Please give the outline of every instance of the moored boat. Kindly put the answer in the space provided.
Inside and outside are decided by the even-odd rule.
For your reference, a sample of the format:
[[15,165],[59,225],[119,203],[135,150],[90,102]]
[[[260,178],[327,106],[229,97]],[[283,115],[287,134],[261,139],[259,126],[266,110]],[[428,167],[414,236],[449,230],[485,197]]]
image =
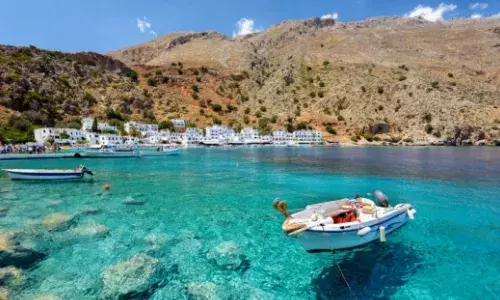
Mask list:
[[143,157],[144,156],[166,156],[174,154],[181,150],[182,149],[180,147],[166,146],[163,147],[157,147],[155,151],[145,151],[141,153]]
[[393,207],[389,206],[387,198],[381,191],[374,192],[378,206],[370,199],[358,197],[351,199],[343,199],[306,206],[304,210],[291,214],[287,213],[287,203],[278,199],[274,201],[273,207],[285,215],[286,219],[281,227],[287,235],[297,237],[299,242],[306,251],[311,252],[328,251],[358,247],[376,240],[385,242],[386,235],[406,224],[408,220],[413,219],[416,211],[410,204],[399,204]]
[[141,152],[139,151],[137,146],[132,146],[124,148],[120,148],[113,145],[102,145],[99,151],[93,150],[86,150],[82,153],[84,157],[95,158],[124,158],[137,157],[141,156]]
[[95,174],[84,166],[80,166],[73,170],[61,170],[39,169],[3,169],[8,175],[10,179],[15,180],[60,180],[75,179],[79,179],[83,178],[85,174],[93,175]]

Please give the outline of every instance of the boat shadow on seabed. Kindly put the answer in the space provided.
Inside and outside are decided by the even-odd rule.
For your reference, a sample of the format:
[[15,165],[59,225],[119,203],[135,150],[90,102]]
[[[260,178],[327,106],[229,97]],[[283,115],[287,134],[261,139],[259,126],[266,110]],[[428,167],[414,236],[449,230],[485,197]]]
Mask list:
[[[316,299],[353,299],[353,292],[357,299],[388,299],[394,294],[416,273],[422,268],[423,258],[416,250],[401,243],[389,243],[387,244],[373,243],[362,248],[354,250],[348,250],[335,252],[332,265],[324,268],[317,277],[311,281],[312,289],[316,294]],[[348,287],[343,277],[344,275],[349,285]]]

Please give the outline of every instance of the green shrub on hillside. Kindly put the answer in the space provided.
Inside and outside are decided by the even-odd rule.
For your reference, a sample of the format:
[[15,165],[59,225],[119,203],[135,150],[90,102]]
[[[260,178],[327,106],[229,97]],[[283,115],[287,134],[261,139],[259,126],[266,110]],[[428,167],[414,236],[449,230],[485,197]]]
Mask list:
[[219,104],[210,104],[211,107],[213,111],[218,112],[222,110],[222,106]]
[[331,126],[327,126],[326,129],[327,132],[333,135],[337,135],[337,133],[336,129],[332,128]]
[[370,132],[365,132],[363,135],[363,136],[368,142],[372,142],[373,140],[373,134],[369,133]]
[[147,82],[149,86],[153,86],[152,87],[156,86],[156,80],[152,78],[149,78]]

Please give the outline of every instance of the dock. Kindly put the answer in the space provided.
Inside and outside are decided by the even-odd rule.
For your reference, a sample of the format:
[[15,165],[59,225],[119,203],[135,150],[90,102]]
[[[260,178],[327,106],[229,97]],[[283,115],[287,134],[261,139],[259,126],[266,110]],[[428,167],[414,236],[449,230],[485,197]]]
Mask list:
[[69,153],[50,153],[28,154],[27,153],[21,154],[0,154],[0,160],[16,160],[37,159],[44,159],[65,158],[78,158],[85,157],[85,153],[80,153],[72,152],[74,153],[67,152]]

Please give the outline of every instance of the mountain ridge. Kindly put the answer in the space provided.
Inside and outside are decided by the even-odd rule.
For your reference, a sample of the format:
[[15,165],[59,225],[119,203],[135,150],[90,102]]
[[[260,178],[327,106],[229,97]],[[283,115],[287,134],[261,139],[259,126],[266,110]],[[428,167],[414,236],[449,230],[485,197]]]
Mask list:
[[95,114],[106,118],[105,109],[112,109],[131,119],[161,121],[176,118],[184,118],[201,127],[220,122],[237,128],[252,126],[265,133],[277,128],[316,128],[322,130],[328,140],[363,143],[381,140],[390,142],[405,140],[421,144],[437,143],[458,144],[487,140],[491,143],[499,139],[500,107],[500,63],[496,58],[500,53],[500,17],[477,20],[456,20],[432,23],[421,19],[398,17],[381,17],[358,22],[342,23],[318,18],[288,21],[271,26],[264,31],[234,38],[213,31],[172,33],[148,42],[107,53],[114,60],[123,62],[135,74],[136,80],[119,73],[113,83],[107,82],[101,86],[90,88],[97,100],[96,106],[81,114]]

